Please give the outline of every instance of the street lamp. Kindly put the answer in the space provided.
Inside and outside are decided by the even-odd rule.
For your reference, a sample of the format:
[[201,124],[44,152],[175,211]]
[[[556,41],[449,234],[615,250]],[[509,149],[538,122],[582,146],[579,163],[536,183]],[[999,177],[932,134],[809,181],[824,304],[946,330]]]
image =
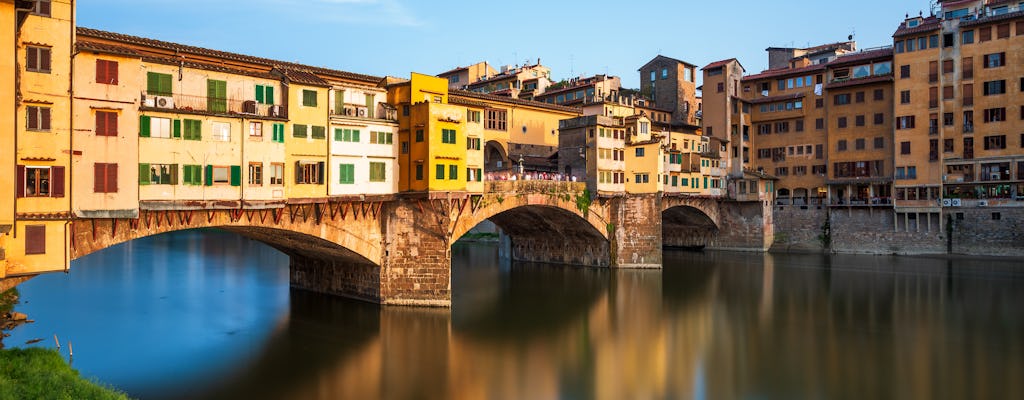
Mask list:
[[525,172],[523,163],[524,163],[523,155],[521,154],[520,154],[518,162],[519,166],[518,165],[519,171],[519,173],[522,174]]

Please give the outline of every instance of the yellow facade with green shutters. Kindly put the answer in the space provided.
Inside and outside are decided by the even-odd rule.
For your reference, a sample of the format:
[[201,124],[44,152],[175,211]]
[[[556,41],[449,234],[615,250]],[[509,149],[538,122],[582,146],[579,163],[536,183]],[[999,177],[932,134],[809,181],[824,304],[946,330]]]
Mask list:
[[328,196],[327,184],[331,179],[332,171],[327,167],[327,163],[330,143],[327,130],[330,126],[329,115],[329,87],[292,83],[286,86],[288,119],[285,129],[285,198],[292,199],[323,198]]

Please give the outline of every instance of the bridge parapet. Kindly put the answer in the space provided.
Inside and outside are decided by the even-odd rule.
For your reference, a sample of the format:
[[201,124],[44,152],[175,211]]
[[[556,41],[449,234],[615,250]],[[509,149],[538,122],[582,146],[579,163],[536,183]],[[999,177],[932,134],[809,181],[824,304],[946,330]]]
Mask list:
[[564,194],[582,194],[586,189],[586,184],[582,182],[554,181],[541,180],[521,180],[517,181],[489,181],[485,183],[485,193],[508,193],[541,194],[553,193]]

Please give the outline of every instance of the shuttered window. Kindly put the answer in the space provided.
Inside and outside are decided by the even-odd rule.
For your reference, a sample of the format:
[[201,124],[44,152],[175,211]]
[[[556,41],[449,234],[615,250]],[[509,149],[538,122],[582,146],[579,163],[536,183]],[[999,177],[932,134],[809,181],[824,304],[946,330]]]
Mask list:
[[339,164],[339,184],[354,184],[354,164]]
[[284,124],[276,123],[272,126],[272,142],[283,143],[284,141],[284,136],[285,128]]
[[300,138],[306,138],[308,134],[307,133],[307,125],[296,124],[294,125],[293,126],[293,137]]
[[314,139],[325,139],[326,137],[325,131],[325,127],[321,126],[312,126],[311,129],[311,138]]
[[317,92],[313,90],[302,90],[302,105],[309,107],[317,107]]
[[29,167],[22,165],[16,165],[16,197],[64,197],[65,185],[65,168],[62,166],[44,167]]
[[225,113],[227,109],[226,81],[208,79],[207,82],[207,111],[214,113]]
[[184,119],[184,140],[195,140],[197,141],[202,140],[202,121],[196,120]]
[[172,93],[172,76],[169,74],[164,74],[152,72],[147,72],[147,94],[161,96],[170,96]]
[[457,180],[458,178],[458,173],[459,169],[457,165],[450,165],[449,168],[449,180]]
[[369,168],[370,176],[369,178],[370,182],[386,182],[386,164],[383,162],[369,162]]
[[274,86],[256,85],[256,89],[255,98],[257,103],[262,104],[274,104]]
[[25,225],[25,254],[30,255],[45,254],[46,244],[45,225]]
[[118,62],[106,60],[98,59],[96,61],[96,83],[100,84],[117,85],[119,77],[118,74]]
[[118,164],[112,163],[94,163],[94,193],[118,193]]
[[95,134],[98,136],[118,136],[118,115],[116,112],[108,111],[96,111],[95,116]]
[[26,106],[26,124],[27,130],[38,131],[49,131],[51,128],[51,111],[50,107]]
[[47,47],[27,46],[26,49],[26,70],[31,72],[50,73],[51,71],[51,49]]
[[182,180],[184,185],[198,186],[203,184],[202,175],[202,166],[198,165],[183,165],[183,178]]
[[35,15],[49,17],[51,16],[51,0],[33,0],[34,3],[31,14]]

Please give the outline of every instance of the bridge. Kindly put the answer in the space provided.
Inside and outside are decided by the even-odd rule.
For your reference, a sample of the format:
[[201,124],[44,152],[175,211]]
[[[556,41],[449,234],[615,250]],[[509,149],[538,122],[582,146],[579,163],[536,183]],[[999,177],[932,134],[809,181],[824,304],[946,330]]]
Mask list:
[[508,252],[514,260],[616,268],[661,268],[663,245],[689,246],[764,251],[771,241],[771,206],[758,201],[744,202],[700,196],[667,196],[660,193],[596,197],[587,192],[585,183],[545,181],[487,181],[483,194],[449,193],[428,193],[320,199],[289,203],[277,208],[253,209],[239,202],[198,206],[192,209],[143,206],[137,219],[72,219],[69,258],[75,259],[117,244],[160,233],[199,228],[221,228],[267,244],[290,256],[290,278],[293,287],[384,304],[449,307],[451,296],[451,245],[481,222],[489,219],[507,235]]

